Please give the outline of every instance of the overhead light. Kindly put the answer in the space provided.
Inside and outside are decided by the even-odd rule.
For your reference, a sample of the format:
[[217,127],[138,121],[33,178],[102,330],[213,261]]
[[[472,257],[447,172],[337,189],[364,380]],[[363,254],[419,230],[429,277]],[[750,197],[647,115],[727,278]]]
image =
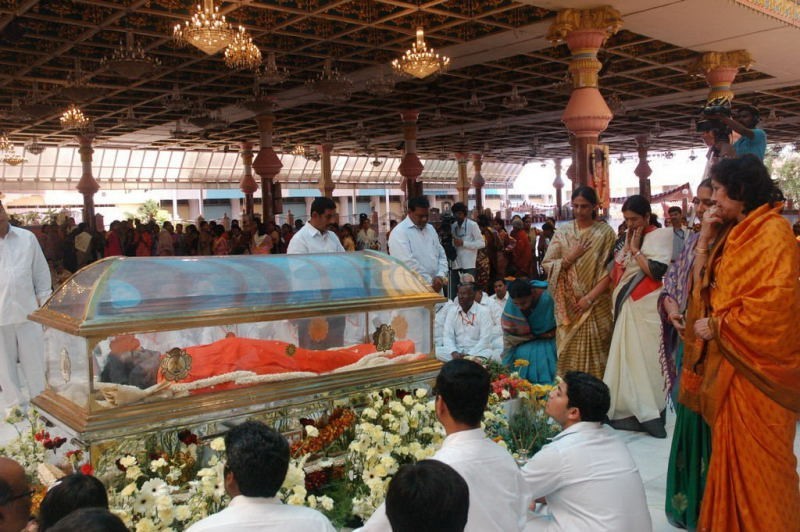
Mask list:
[[519,94],[518,90],[516,85],[513,85],[512,88],[511,95],[503,99],[503,106],[511,110],[520,110],[526,107],[528,103],[526,97]]
[[184,111],[190,107],[192,102],[188,99],[182,96],[179,86],[175,84],[171,93],[162,98],[161,103],[168,111],[179,112]]
[[235,36],[235,32],[224,16],[219,14],[219,8],[214,5],[214,0],[203,0],[203,5],[197,4],[196,11],[189,21],[185,21],[183,27],[180,23],[174,27],[173,36],[179,44],[188,43],[198,48],[209,55],[213,55],[225,48],[232,42]]
[[306,152],[306,148],[302,144],[298,144],[292,148],[291,153],[292,155],[297,156],[305,156]]
[[237,70],[251,70],[255,71],[260,67],[262,60],[262,55],[260,50],[253,42],[251,37],[246,31],[244,27],[239,26],[239,29],[225,51],[224,58],[225,63],[229,68]]
[[341,74],[338,70],[333,68],[333,60],[330,58],[325,59],[322,72],[314,78],[307,81],[307,85],[313,90],[322,94],[327,100],[336,101],[345,101],[349,100],[353,89],[353,84],[347,77]]
[[469,112],[478,113],[485,111],[485,103],[479,100],[477,95],[477,91],[473,88],[469,101],[464,104],[464,109]]
[[40,143],[38,137],[33,137],[25,146],[25,150],[34,155],[39,155],[45,151],[46,146]]
[[446,70],[450,62],[450,58],[437,54],[433,48],[428,49],[424,39],[424,29],[420,26],[416,28],[416,40],[401,58],[392,61],[392,67],[398,74],[411,76],[421,79],[425,78],[431,75],[440,73]]
[[8,152],[13,151],[14,147],[13,143],[11,143],[6,133],[0,133],[0,153],[4,153]]
[[182,123],[180,119],[176,121],[175,129],[170,130],[170,137],[173,139],[180,140],[192,138],[194,135],[182,127]]
[[2,162],[11,166],[17,166],[28,161],[24,157],[13,152],[7,154],[3,157]]
[[73,102],[82,102],[94,99],[103,95],[105,91],[101,89],[89,86],[88,82],[90,75],[82,71],[80,59],[76,58],[74,71],[68,77],[66,86],[60,91],[64,97]]
[[117,120],[117,124],[122,127],[135,128],[139,127],[143,125],[143,121],[138,117],[135,114],[132,106],[129,106],[126,115],[122,117]]
[[395,90],[396,80],[393,74],[386,74],[382,72],[376,77],[371,79],[366,82],[366,89],[368,93],[377,96],[385,96],[391,94]]
[[148,56],[140,45],[135,44],[132,31],[126,32],[126,42],[115,49],[110,57],[105,57],[100,64],[105,66],[110,70],[128,79],[137,79],[151,72],[161,65],[160,61],[156,58]]
[[447,123],[447,118],[442,114],[439,105],[435,109],[430,121],[431,125],[435,127],[444,127]]
[[87,128],[90,123],[90,119],[84,115],[84,114],[75,104],[71,104],[65,112],[61,115],[60,119],[61,127],[67,130],[82,130]]
[[269,52],[265,63],[262,70],[258,70],[256,73],[257,82],[269,85],[277,85],[283,83],[288,77],[289,73],[287,69],[278,67],[276,61],[276,56],[275,52]]

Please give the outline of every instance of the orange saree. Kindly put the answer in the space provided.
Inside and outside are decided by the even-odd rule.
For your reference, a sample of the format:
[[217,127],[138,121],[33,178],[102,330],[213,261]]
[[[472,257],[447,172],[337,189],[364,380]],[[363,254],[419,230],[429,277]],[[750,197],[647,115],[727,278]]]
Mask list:
[[[689,320],[708,314],[714,338],[706,343],[696,339],[688,326],[686,365],[698,371],[681,383],[681,402],[698,409],[712,430],[712,452],[701,510],[699,530],[726,532],[765,530],[800,531],[800,491],[793,446],[800,404],[800,329],[795,322],[800,314],[800,257],[788,223],[780,215],[780,206],[772,208],[764,204],[727,232],[712,250],[700,290],[705,290],[705,298],[694,297]],[[698,311],[697,306],[704,299],[707,308]]]

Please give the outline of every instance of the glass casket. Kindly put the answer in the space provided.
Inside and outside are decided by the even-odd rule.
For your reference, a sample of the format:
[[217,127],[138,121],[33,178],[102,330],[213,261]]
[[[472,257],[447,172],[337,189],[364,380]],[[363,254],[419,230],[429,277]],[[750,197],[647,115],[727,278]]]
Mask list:
[[340,254],[203,257],[108,258],[92,264],[76,273],[30,318],[44,325],[47,388],[33,403],[88,447],[117,438],[251,415],[338,397],[387,386],[401,386],[430,381],[440,366],[432,355],[434,305],[444,300],[402,263],[383,253],[367,251]]

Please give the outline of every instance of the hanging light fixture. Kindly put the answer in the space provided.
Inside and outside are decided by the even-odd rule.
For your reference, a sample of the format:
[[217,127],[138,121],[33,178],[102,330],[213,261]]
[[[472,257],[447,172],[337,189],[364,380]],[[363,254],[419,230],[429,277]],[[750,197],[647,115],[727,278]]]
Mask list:
[[262,56],[260,49],[253,43],[252,39],[243,26],[239,26],[239,30],[225,50],[224,59],[226,66],[235,70],[251,70],[255,71],[261,66]]
[[171,93],[162,98],[162,104],[167,110],[175,112],[180,112],[190,108],[192,102],[188,99],[182,96],[179,86],[175,84]]
[[527,98],[519,94],[518,91],[517,86],[513,84],[512,88],[511,95],[503,99],[503,106],[508,109],[513,110],[520,110],[526,107],[528,103]]
[[333,60],[330,58],[325,59],[322,72],[314,78],[307,81],[306,83],[313,91],[321,93],[327,100],[334,101],[345,101],[349,100],[353,89],[353,85],[349,78],[341,74],[338,70],[333,68]]
[[396,79],[392,73],[387,74],[382,71],[377,77],[371,79],[366,82],[366,89],[368,93],[377,96],[385,96],[390,94],[395,91]]
[[76,58],[74,71],[68,77],[66,86],[61,91],[62,96],[73,102],[84,102],[102,96],[105,90],[98,88],[88,86],[88,80],[91,75],[82,71],[80,59]]
[[60,116],[60,122],[63,129],[70,130],[82,130],[88,127],[90,123],[90,119],[86,117],[82,111],[74,104],[71,104],[65,112]]
[[288,77],[289,73],[287,69],[278,67],[276,61],[276,56],[275,52],[269,52],[265,63],[262,70],[258,70],[256,73],[257,81],[268,85],[277,85],[283,83]]
[[40,143],[38,137],[33,137],[25,146],[25,150],[30,153],[34,155],[39,155],[45,151],[46,146]]
[[11,166],[17,166],[28,161],[24,156],[16,154],[13,150],[10,152],[6,153],[2,160],[2,162]]
[[101,61],[101,65],[106,67],[110,70],[128,79],[137,79],[151,72],[161,65],[160,61],[156,58],[151,57],[147,55],[141,45],[135,44],[132,31],[127,31],[125,44],[120,43],[119,47],[115,49],[110,57],[106,57]]
[[420,26],[416,28],[416,40],[401,58],[392,61],[392,66],[395,72],[401,75],[407,75],[422,79],[445,71],[449,65],[450,61],[450,57],[438,55],[433,48],[428,49],[424,39],[424,29]]
[[477,95],[477,91],[473,88],[469,101],[464,104],[464,109],[468,112],[479,113],[485,111],[485,103],[479,100]]
[[292,148],[291,153],[294,156],[305,156],[306,152],[306,147],[301,144],[297,144]]
[[4,154],[8,152],[13,151],[14,147],[13,143],[11,143],[6,133],[4,132],[0,134],[0,153]]
[[180,119],[176,121],[174,129],[170,130],[170,138],[178,140],[188,139],[193,137],[192,133],[191,133],[182,127],[182,122]]
[[176,41],[180,44],[188,43],[198,48],[209,55],[214,55],[229,45],[235,36],[235,32],[224,16],[219,14],[219,8],[214,5],[214,0],[203,0],[203,5],[196,5],[196,11],[189,21],[185,21],[183,27],[180,23],[174,27],[173,35]]
[[447,118],[443,115],[439,106],[437,105],[431,118],[430,122],[432,126],[437,127],[444,127],[447,123]]
[[143,121],[138,117],[134,114],[133,106],[128,106],[126,114],[124,117],[118,118],[117,123],[120,126],[128,128],[135,128],[139,127],[143,125]]

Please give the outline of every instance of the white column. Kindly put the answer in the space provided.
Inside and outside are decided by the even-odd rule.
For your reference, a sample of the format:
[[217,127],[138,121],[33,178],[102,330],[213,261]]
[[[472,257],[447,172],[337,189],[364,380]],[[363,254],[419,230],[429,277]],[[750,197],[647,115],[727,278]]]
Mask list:
[[436,199],[435,195],[428,195],[426,196],[429,202],[430,206],[430,208],[432,208],[436,207]]
[[177,221],[178,219],[177,193],[177,189],[173,189],[172,194],[172,219],[173,223]]
[[349,211],[349,197],[345,195],[338,197],[339,203],[339,224],[342,225],[347,223]]
[[241,221],[242,210],[241,207],[241,201],[235,198],[230,200],[231,214],[231,219],[236,219]]
[[390,188],[389,190],[388,186],[385,190],[386,215],[385,220],[385,224],[384,228],[387,233],[390,228],[391,204]]
[[305,222],[307,222],[310,218],[310,212],[312,203],[314,198],[310,197],[305,197],[305,211],[302,216],[299,217]]

